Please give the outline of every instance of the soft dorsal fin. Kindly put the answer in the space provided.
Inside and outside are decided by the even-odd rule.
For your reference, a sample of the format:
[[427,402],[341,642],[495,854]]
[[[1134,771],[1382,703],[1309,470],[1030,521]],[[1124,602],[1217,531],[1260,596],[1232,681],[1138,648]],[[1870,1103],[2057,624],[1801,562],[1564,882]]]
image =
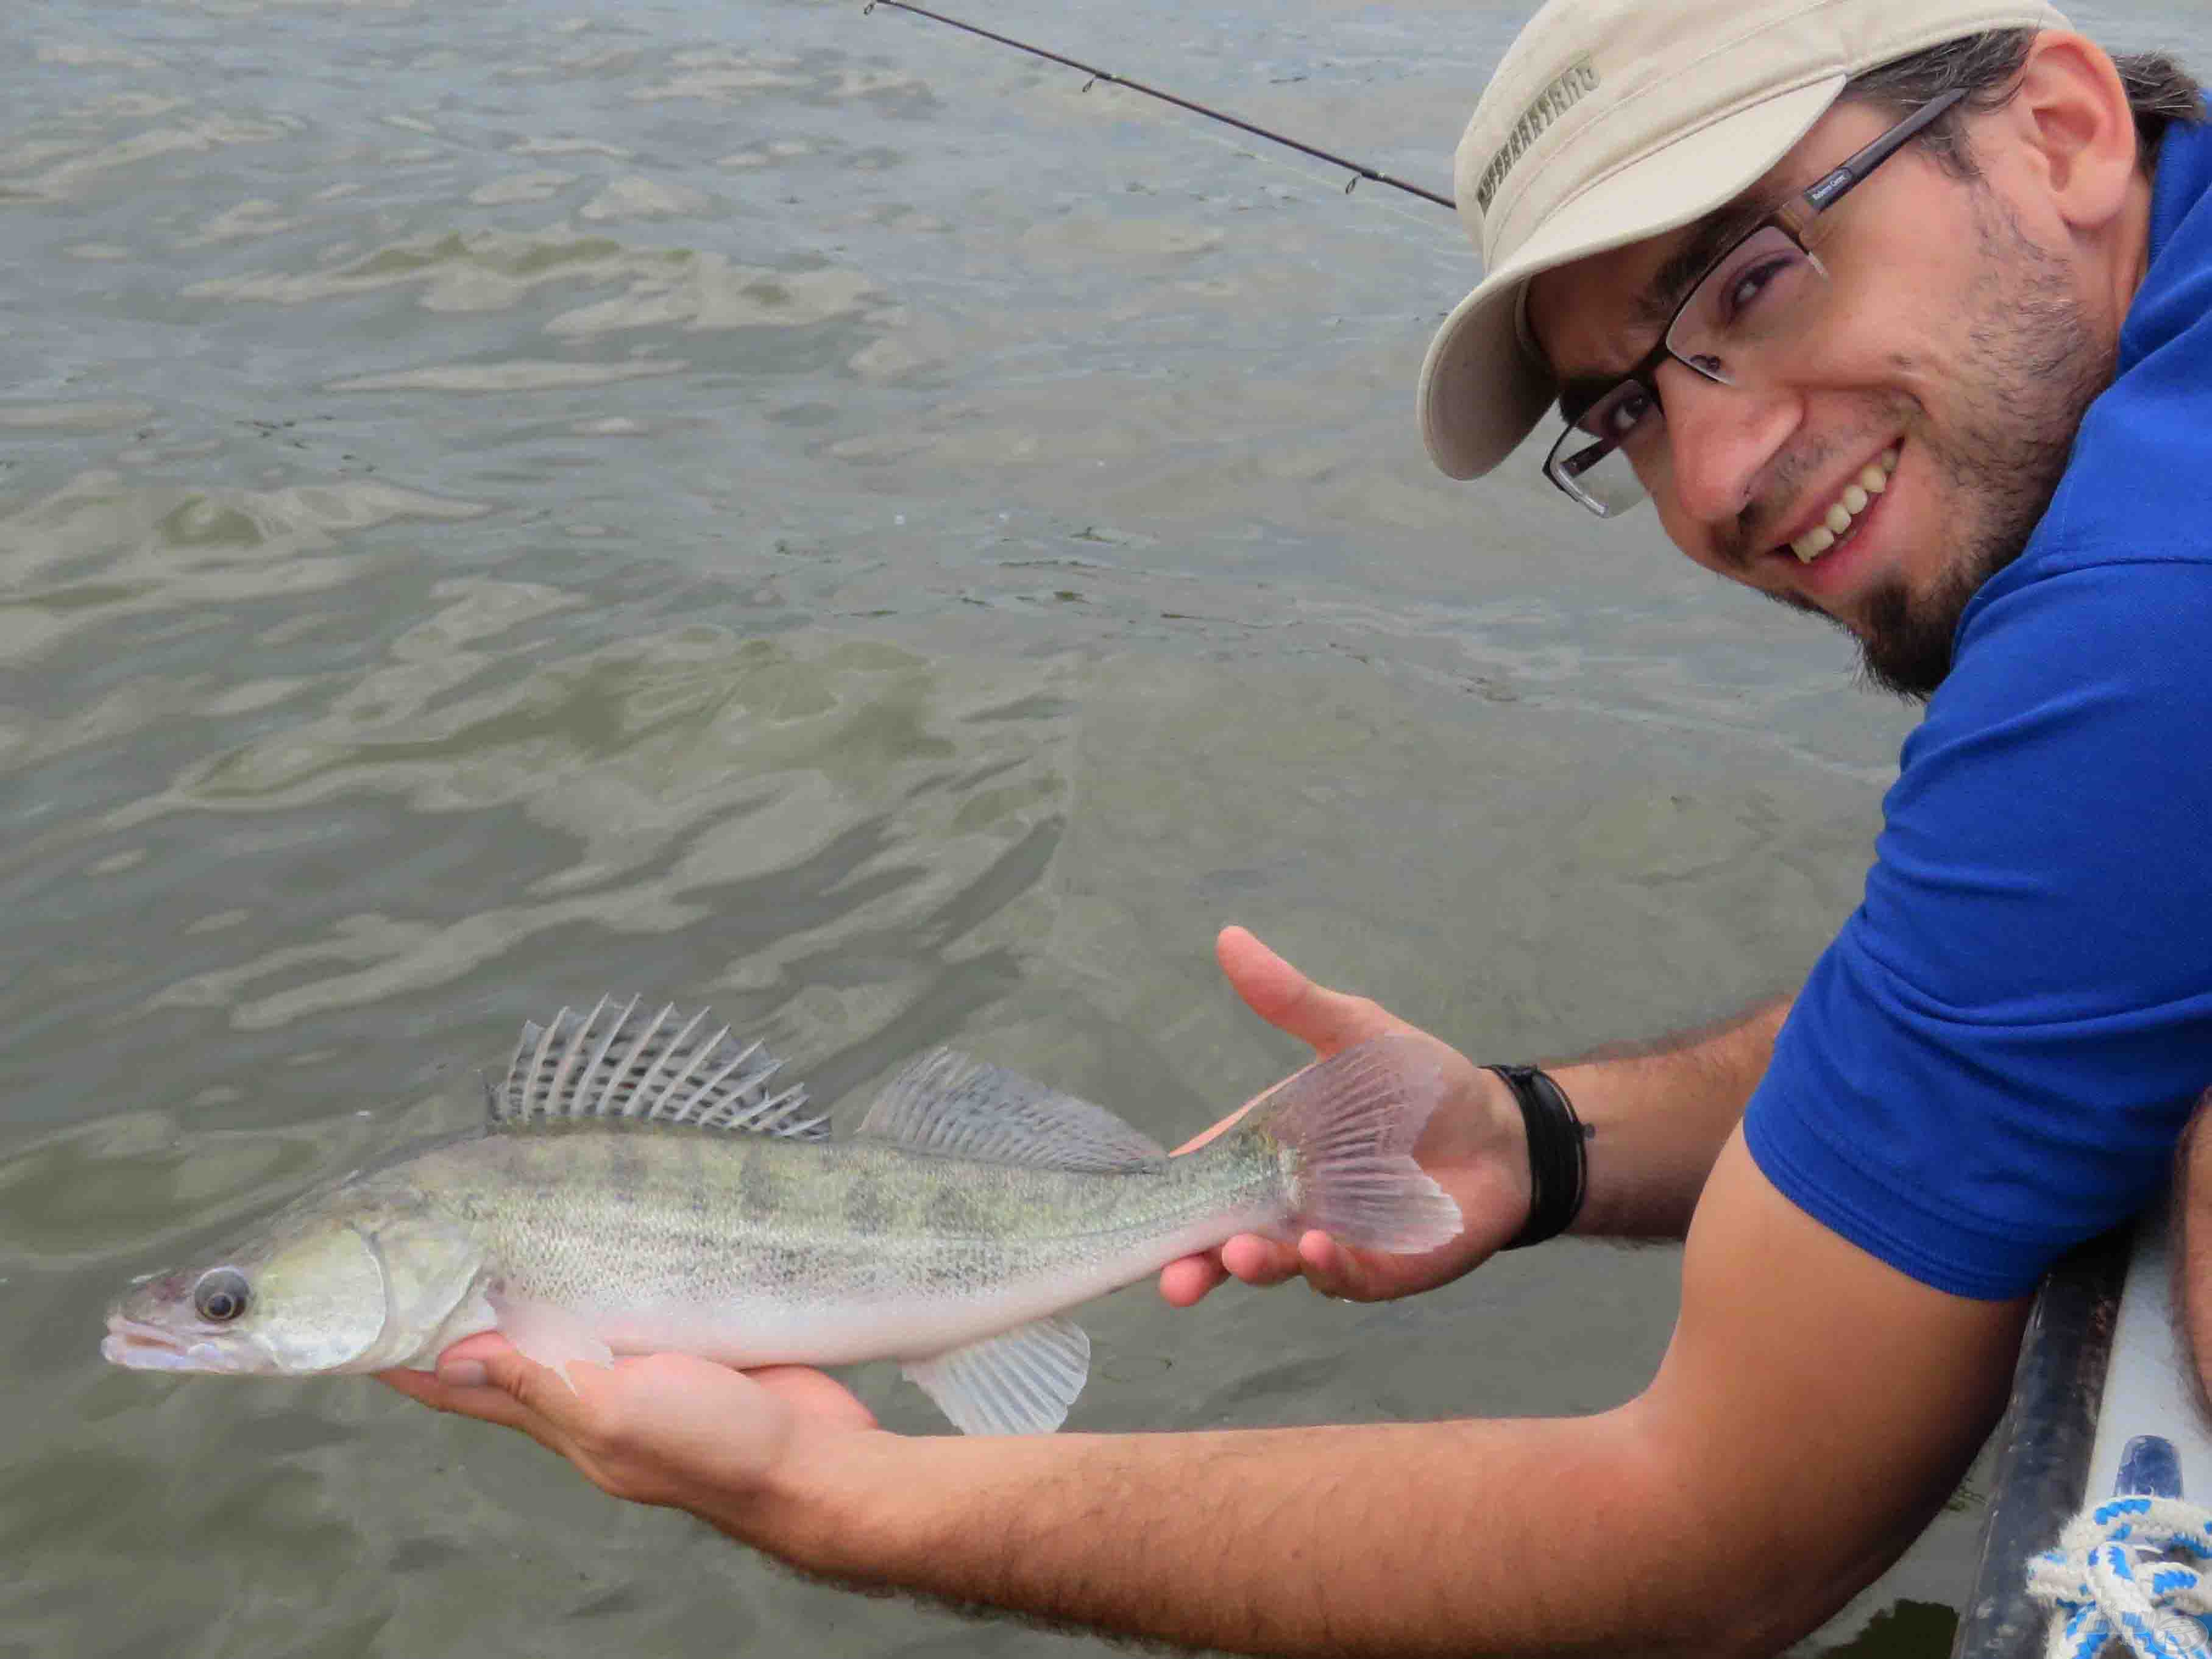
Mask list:
[[743,1047],[731,1041],[726,1025],[702,1038],[696,1035],[709,1018],[705,1010],[684,1020],[669,1005],[648,1018],[640,1013],[636,998],[617,1010],[604,998],[584,1017],[562,1008],[549,1027],[526,1022],[503,1082],[487,1091],[488,1120],[497,1127],[550,1119],[626,1118],[811,1139],[828,1137],[827,1120],[806,1114],[804,1087],[794,1085],[773,1093],[768,1085],[780,1066],[755,1042]]
[[1018,1074],[944,1048],[910,1062],[896,1075],[856,1131],[858,1137],[890,1141],[913,1150],[981,1161],[1098,1172],[1123,1172],[1156,1167],[1167,1157],[1160,1146],[1104,1109],[1054,1091]]

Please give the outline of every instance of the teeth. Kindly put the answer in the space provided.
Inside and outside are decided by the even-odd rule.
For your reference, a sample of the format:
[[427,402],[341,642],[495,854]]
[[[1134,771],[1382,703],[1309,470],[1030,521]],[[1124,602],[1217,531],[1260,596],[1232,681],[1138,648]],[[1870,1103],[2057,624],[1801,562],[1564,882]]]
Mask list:
[[1808,564],[1832,549],[1850,529],[1856,517],[1865,510],[1872,498],[1883,493],[1899,459],[1899,449],[1893,446],[1845,487],[1828,509],[1822,522],[1790,544],[1792,551],[1801,562]]

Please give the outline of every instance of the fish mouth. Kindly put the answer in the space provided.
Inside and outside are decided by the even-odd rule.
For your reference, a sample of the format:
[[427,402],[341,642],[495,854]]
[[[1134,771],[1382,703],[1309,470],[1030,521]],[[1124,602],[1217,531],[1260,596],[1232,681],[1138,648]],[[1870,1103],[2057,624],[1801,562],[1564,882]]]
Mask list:
[[100,1346],[102,1358],[117,1365],[131,1370],[175,1372],[228,1372],[243,1370],[234,1357],[213,1341],[187,1340],[160,1327],[133,1319],[118,1311],[108,1316],[107,1332]]

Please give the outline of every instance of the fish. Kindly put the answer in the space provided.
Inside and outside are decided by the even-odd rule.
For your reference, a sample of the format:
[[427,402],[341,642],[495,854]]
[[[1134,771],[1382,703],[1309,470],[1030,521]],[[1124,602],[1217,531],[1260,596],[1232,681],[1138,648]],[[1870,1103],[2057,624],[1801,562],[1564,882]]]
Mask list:
[[836,1139],[757,1042],[741,1045],[708,1019],[602,1000],[589,1011],[526,1024],[479,1128],[416,1143],[307,1193],[195,1266],[143,1279],[112,1307],[100,1352],[117,1366],[152,1372],[301,1376],[434,1366],[440,1352],[469,1334],[497,1329],[530,1358],[558,1370],[624,1354],[682,1352],[738,1367],[894,1360],[961,1431],[1006,1434],[1058,1429],[1088,1376],[1090,1340],[1066,1310],[1243,1231],[1287,1238],[1321,1227],[1348,1244],[1400,1254],[1435,1249],[1460,1232],[1460,1208],[1410,1155],[1445,1085],[1433,1054],[1403,1036],[1373,1039],[1292,1075],[1206,1146],[1176,1158],[1109,1109],[947,1048],[925,1054],[895,1073],[852,1134]]

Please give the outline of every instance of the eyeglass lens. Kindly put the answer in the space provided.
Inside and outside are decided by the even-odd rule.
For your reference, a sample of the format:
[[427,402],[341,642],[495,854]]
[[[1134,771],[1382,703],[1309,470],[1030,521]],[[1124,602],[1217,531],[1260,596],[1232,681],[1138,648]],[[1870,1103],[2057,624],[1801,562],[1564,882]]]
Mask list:
[[[1732,386],[1758,386],[1784,366],[1788,355],[1819,330],[1829,289],[1823,267],[1785,229],[1768,223],[1729,250],[1684,301],[1666,337],[1667,353],[1708,380]],[[1645,494],[1638,470],[1655,463],[1664,438],[1664,415],[1653,389],[1639,380],[1621,382],[1581,414],[1556,442],[1546,467],[1556,481],[1588,504],[1609,515],[1632,505]]]

